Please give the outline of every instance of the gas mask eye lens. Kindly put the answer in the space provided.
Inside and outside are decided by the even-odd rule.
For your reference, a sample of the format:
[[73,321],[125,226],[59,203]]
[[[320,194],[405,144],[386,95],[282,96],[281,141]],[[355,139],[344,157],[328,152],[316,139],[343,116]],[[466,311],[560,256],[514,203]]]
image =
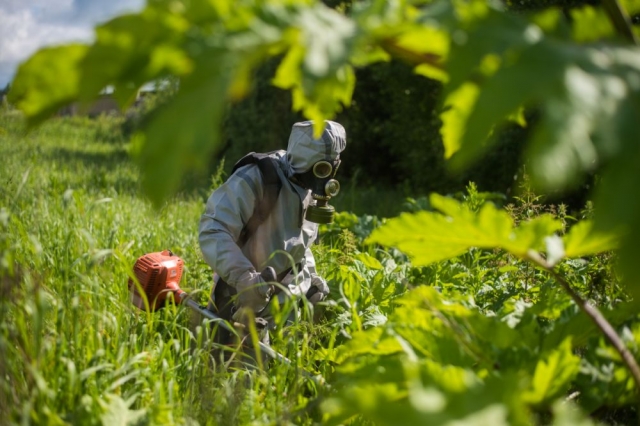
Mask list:
[[326,183],[325,188],[325,193],[330,196],[334,197],[339,193],[340,189],[340,185],[338,181],[334,179],[331,179]]
[[314,175],[318,178],[324,178],[329,177],[333,169],[332,164],[326,161],[318,161],[313,167],[313,171]]

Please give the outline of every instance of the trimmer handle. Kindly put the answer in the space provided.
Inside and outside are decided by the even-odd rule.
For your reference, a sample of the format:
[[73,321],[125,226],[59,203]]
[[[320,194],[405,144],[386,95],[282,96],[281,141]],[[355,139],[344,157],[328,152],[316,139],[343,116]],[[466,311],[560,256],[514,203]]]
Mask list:
[[[277,282],[277,275],[274,268],[270,266],[268,266],[261,272],[260,276],[266,283],[270,283]],[[271,297],[275,292],[275,286],[272,284],[269,285],[266,285],[259,287],[259,292],[265,296]]]
[[276,282],[277,280],[277,276],[274,268],[270,266],[268,266],[260,274],[262,279],[266,282]]

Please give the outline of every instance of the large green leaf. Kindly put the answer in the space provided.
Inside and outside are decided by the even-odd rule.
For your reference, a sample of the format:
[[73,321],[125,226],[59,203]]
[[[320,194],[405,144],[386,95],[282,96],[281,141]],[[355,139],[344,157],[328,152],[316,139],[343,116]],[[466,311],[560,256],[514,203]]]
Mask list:
[[415,265],[425,265],[460,255],[472,247],[489,248],[502,248],[520,257],[524,257],[529,249],[540,250],[543,246],[544,238],[561,229],[561,224],[548,216],[541,216],[514,229],[512,220],[506,212],[499,210],[492,204],[485,204],[476,215],[455,200],[434,194],[430,198],[432,206],[443,213],[422,211],[414,214],[403,214],[397,218],[391,219],[373,232],[366,242],[396,247],[408,254]]
[[472,23],[471,28],[467,31],[463,31],[453,36],[453,44],[447,65],[447,69],[451,78],[445,88],[446,94],[456,89],[464,82],[471,78],[480,80],[488,75],[481,65],[487,55],[493,55],[499,58],[512,53],[512,51],[538,43],[543,34],[540,28],[523,20],[518,16],[491,10],[481,20]]
[[589,417],[570,402],[562,401],[557,401],[553,406],[554,421],[552,426],[592,426],[595,424]]
[[[640,77],[640,67],[634,70],[629,68],[617,75],[606,70],[614,70],[615,52],[601,50],[597,51],[587,49],[574,55],[575,63],[569,64],[563,69],[561,77],[556,84],[557,88],[543,102],[544,107],[543,118],[537,127],[527,155],[530,160],[533,181],[537,186],[545,188],[564,188],[581,180],[585,171],[591,171],[612,157],[620,154],[625,138],[630,136],[623,123],[637,114],[637,108],[627,100],[631,89],[626,79],[635,74]],[[570,58],[571,52],[564,48],[559,52]]]
[[[640,91],[640,51],[636,48],[595,48],[591,46],[581,47],[548,39],[543,40],[518,52],[514,60],[500,69],[480,87],[480,93],[468,118],[460,143],[458,138],[461,131],[456,129],[451,130],[450,119],[445,116],[444,134],[447,155],[460,148],[453,158],[453,165],[459,168],[468,164],[490,146],[486,140],[493,128],[505,115],[522,104],[536,103],[542,107],[541,118],[537,124],[526,155],[534,184],[545,189],[562,189],[581,181],[585,173],[605,164],[596,197],[596,224],[599,231],[587,237],[584,228],[578,228],[567,240],[569,256],[580,256],[614,248],[615,234],[626,232],[621,245],[621,264],[624,280],[634,295],[640,296],[640,287],[634,277],[635,262],[639,253],[636,242],[640,235],[640,197],[637,189],[640,185],[634,169],[640,160],[640,152],[635,129],[635,122],[640,113],[638,98]],[[463,121],[471,102],[461,103],[464,114],[458,121]]]
[[[592,319],[585,315],[575,305],[565,308],[560,317],[553,322],[553,328],[545,335],[542,343],[542,347],[545,351],[557,348],[564,340],[567,336],[571,336],[574,347],[583,347],[589,344],[589,340],[594,337],[601,336],[601,331],[595,324]],[[611,308],[602,308],[601,311],[610,324],[617,327],[624,323],[637,314],[637,305],[632,302],[620,303]],[[545,316],[543,312],[540,316]]]
[[449,158],[460,149],[462,138],[465,131],[465,126],[469,116],[473,110],[475,104],[478,97],[479,91],[478,85],[472,82],[466,82],[447,95],[444,102],[446,110],[441,115],[442,124],[441,131],[443,142],[445,149],[445,158]]
[[408,293],[396,303],[401,306],[390,316],[388,324],[411,345],[417,353],[435,361],[453,365],[469,367],[483,365],[492,369],[495,362],[494,354],[500,349],[512,350],[524,343],[522,336],[499,317],[487,317],[477,310],[446,299],[432,287],[421,286]]
[[558,348],[552,351],[539,361],[536,367],[532,380],[530,389],[525,394],[525,399],[532,404],[537,405],[550,402],[559,397],[566,392],[575,376],[578,374],[580,367],[580,358],[572,353],[571,339],[567,338]]
[[[452,158],[454,169],[466,166],[489,148],[493,139],[486,140],[494,128],[509,113],[519,106],[533,104],[540,107],[541,114],[526,153],[529,172],[536,187],[546,190],[563,189],[581,182],[586,172],[592,172],[603,165],[601,184],[597,187],[596,204],[596,226],[605,231],[628,232],[621,245],[621,264],[624,278],[633,290],[638,287],[633,280],[635,264],[639,251],[635,242],[640,235],[640,203],[638,175],[632,171],[640,159],[635,126],[640,110],[638,95],[640,91],[640,51],[636,48],[582,46],[542,37],[537,43],[518,49],[510,55],[511,60],[480,85],[480,92],[474,104],[472,98],[455,105],[450,117],[443,115],[444,124],[443,133],[447,156],[458,150]],[[572,241],[571,255],[584,255],[598,247],[576,248],[579,237]],[[464,131],[453,126],[466,120]],[[609,238],[601,233],[600,238]]]
[[[638,244],[640,240],[640,176],[635,169],[640,162],[640,144],[637,139],[637,131],[633,131],[635,120],[631,121],[627,116],[624,131],[625,136],[622,151],[604,170],[601,185],[597,188],[595,204],[599,208],[596,212],[596,230],[609,233],[622,229],[625,233],[622,238],[620,250],[620,263],[624,281],[635,296],[636,300],[640,300],[640,282],[637,277],[636,269],[640,251]],[[638,109],[627,109],[627,114],[636,116]],[[640,105],[640,96],[636,95],[635,104],[636,108]]]
[[[350,60],[354,66],[362,66],[381,61],[388,61],[392,57],[398,60],[406,62],[415,67],[415,72],[433,79],[444,81],[448,78],[444,69],[444,63],[448,54],[450,42],[449,32],[440,25],[441,21],[420,10],[411,2],[404,1],[390,2],[383,0],[376,0],[371,2],[362,2],[354,3],[350,16],[358,26],[358,35],[355,40],[355,44]],[[452,12],[449,8],[448,13]]]
[[566,257],[570,258],[590,255],[612,250],[617,248],[619,243],[619,237],[618,233],[612,231],[608,232],[596,231],[594,229],[593,222],[589,221],[581,221],[572,227],[569,232],[563,237]]
[[[206,58],[206,64],[200,64],[200,69],[207,74],[207,78],[195,78],[183,80],[179,91],[171,101],[157,109],[146,126],[135,137],[141,148],[137,158],[143,172],[143,188],[152,201],[158,206],[166,199],[167,194],[173,193],[177,188],[184,172],[193,168],[200,168],[205,165],[212,152],[217,146],[219,135],[217,130],[223,115],[226,95],[231,78],[230,74],[232,58],[228,53],[211,49]],[[192,108],[197,105],[197,109]]]
[[78,44],[71,44],[65,46],[41,49],[20,66],[13,81],[9,95],[9,101],[25,113],[29,125],[33,126],[41,122],[78,97],[82,74],[79,66],[87,52],[87,46]]
[[234,21],[245,16],[244,10],[247,8],[241,1],[227,0],[218,0],[214,1],[208,0],[148,0],[147,4],[155,9],[163,11],[166,13],[179,13],[185,17],[190,22],[197,25],[205,25],[218,21],[227,22]]
[[181,46],[181,42],[188,25],[186,21],[176,14],[162,12],[154,8],[147,8],[142,13],[119,16],[96,28],[96,40],[89,50],[82,64],[83,78],[81,84],[81,97],[88,102],[95,97],[97,93],[108,85],[115,85],[115,96],[123,107],[132,102],[139,87],[145,83],[168,73],[180,76],[192,71],[193,63]]
[[291,90],[294,110],[299,110],[307,117],[315,121],[314,131],[318,135],[322,132],[324,120],[332,117],[345,106],[349,106],[355,85],[355,76],[349,61],[355,41],[356,29],[353,22],[337,12],[321,5],[310,8],[299,8],[291,19],[288,35],[290,46],[276,73],[273,84],[278,87]]
[[[565,63],[571,59],[558,50],[549,42],[539,42],[528,47],[519,53],[514,61],[501,68],[481,85],[479,94],[473,110],[469,115],[460,145],[460,150],[453,156],[451,165],[457,170],[477,159],[479,155],[488,149],[493,139],[486,140],[494,127],[504,121],[507,116],[515,112],[520,106],[550,95],[560,88],[556,85],[561,78]],[[456,147],[452,147],[448,149],[452,151]]]
[[[443,122],[442,133],[446,159],[450,157],[462,147],[464,134],[469,132],[467,124],[470,115],[481,107],[475,108],[480,90],[484,90],[485,80],[493,75],[502,66],[509,66],[517,52],[539,42],[543,32],[538,26],[530,24],[518,17],[493,10],[486,14],[477,22],[472,21],[469,31],[455,30],[451,52],[446,68],[451,80],[445,86],[444,110],[441,115]],[[494,102],[485,113],[491,115],[493,121],[484,123],[487,127],[478,131],[473,128],[471,136],[477,143],[471,147],[481,146],[492,128],[518,110],[522,103],[522,99],[493,99]],[[514,91],[512,86],[503,95],[510,94],[516,97],[521,96],[520,92],[529,88],[523,86]],[[468,144],[462,154],[469,153],[471,158],[477,154],[470,151]]]
[[615,33],[613,26],[602,8],[597,8],[590,6],[585,6],[578,8],[573,8],[570,12],[573,24],[572,27],[573,37],[576,41],[583,42],[591,42],[600,40],[604,38],[612,38]]
[[468,369],[493,369],[503,351],[511,353],[527,345],[528,340],[522,338],[521,332],[510,327],[499,317],[487,317],[479,311],[445,299],[433,287],[421,286],[408,293],[398,302],[399,306],[389,317],[385,325],[354,334],[353,339],[339,348],[336,360],[340,365],[337,369],[340,375],[350,377],[344,382],[367,381],[376,376],[376,381],[400,381],[398,377],[388,377],[387,371],[376,369],[378,362],[386,362],[396,356],[405,356],[409,359],[427,360],[430,374],[429,384],[450,392],[462,392],[479,381]]
[[302,64],[303,73],[311,77],[322,78],[333,73],[343,66],[350,55],[351,45],[355,37],[356,27],[350,19],[332,9],[320,5],[312,8],[301,8],[294,23],[295,27],[300,29],[302,38],[301,42],[305,49],[305,55]]
[[421,63],[414,68],[416,73],[432,79],[445,82],[448,81],[448,76],[444,69],[444,64],[448,55],[450,42],[450,38],[449,34],[441,29],[434,28],[429,26],[417,26],[400,34],[393,40],[393,45],[396,50],[386,48],[396,56],[400,56],[403,52],[410,52],[415,55],[423,55],[417,58]]
[[500,379],[491,377],[483,381],[470,370],[443,364],[428,359],[414,360],[401,355],[378,357],[363,357],[355,359],[340,367],[337,379],[338,387],[333,396],[322,403],[326,424],[344,424],[346,419],[355,415],[363,416],[382,425],[413,424],[445,425],[526,424],[526,411],[515,392],[519,381],[506,372]]

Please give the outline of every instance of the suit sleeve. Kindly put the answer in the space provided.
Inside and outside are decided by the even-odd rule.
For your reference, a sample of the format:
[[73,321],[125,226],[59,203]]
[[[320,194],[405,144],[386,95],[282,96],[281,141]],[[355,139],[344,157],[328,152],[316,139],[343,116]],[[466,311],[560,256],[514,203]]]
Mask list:
[[216,189],[207,201],[205,213],[202,215],[199,226],[199,242],[204,259],[215,272],[231,286],[236,287],[240,277],[248,271],[255,271],[255,267],[243,253],[236,242],[249,219],[253,214],[256,201],[262,198],[262,180],[258,167],[254,165],[249,165],[241,168],[228,178],[226,182]]
[[313,237],[310,241],[308,245],[305,250],[304,260],[301,266],[301,270],[298,276],[298,288],[296,293],[303,295],[307,293],[311,287],[311,283],[314,276],[317,276],[316,266],[316,262],[313,254],[311,248],[311,246],[315,241],[317,237],[317,228]]

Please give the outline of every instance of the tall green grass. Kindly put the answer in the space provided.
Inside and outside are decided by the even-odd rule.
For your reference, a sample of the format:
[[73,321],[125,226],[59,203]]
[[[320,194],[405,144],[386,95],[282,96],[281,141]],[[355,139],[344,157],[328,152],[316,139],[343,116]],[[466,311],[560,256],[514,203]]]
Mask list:
[[303,327],[274,343],[294,360],[294,368],[275,365],[268,371],[223,369],[211,356],[210,327],[194,324],[187,309],[171,306],[151,315],[131,307],[126,283],[136,258],[145,253],[169,248],[185,260],[185,273],[181,286],[204,302],[209,292],[211,272],[200,256],[197,240],[197,224],[204,207],[203,188],[177,196],[157,211],[138,192],[139,173],[127,154],[128,144],[119,132],[118,119],[56,119],[26,134],[20,117],[11,111],[0,114],[0,157],[4,161],[1,169],[0,222],[1,289],[0,312],[0,423],[21,424],[303,424],[318,416],[307,411],[307,402],[319,393],[314,384],[301,376],[299,367],[313,365],[310,335]]
[[[279,425],[516,424],[592,424],[584,414],[615,425],[637,421],[636,395],[632,377],[599,332],[547,274],[499,250],[472,249],[460,256],[420,268],[413,267],[404,253],[361,243],[384,220],[342,212],[333,224],[322,228],[323,238],[313,248],[320,271],[333,290],[318,323],[312,324],[306,308],[285,328],[291,306],[273,310],[278,326],[271,334],[273,348],[290,358],[292,365],[271,361],[266,369],[245,360],[243,353],[232,349],[234,363],[220,361],[211,338],[213,326],[181,306],[170,305],[155,314],[138,310],[130,304],[127,283],[135,260],[144,253],[170,249],[185,260],[185,271],[180,285],[204,305],[211,287],[211,270],[201,259],[196,230],[211,184],[185,184],[181,193],[156,210],[139,193],[139,175],[127,152],[130,148],[118,118],[52,120],[26,134],[19,114],[0,112],[0,359],[0,424],[159,425],[171,424],[230,425]],[[561,264],[562,272],[576,289],[604,311],[637,358],[640,338],[640,317],[617,282],[613,252]],[[421,198],[402,205],[396,194],[347,186],[341,204],[350,208],[380,205],[414,211],[429,207]],[[564,222],[571,219],[563,208],[538,205],[536,197],[523,197],[506,209],[518,223],[546,211]],[[479,193],[472,184],[462,197],[466,208],[476,209],[496,194]],[[214,185],[223,179],[218,172],[210,181]],[[583,411],[573,412],[573,400]]]

